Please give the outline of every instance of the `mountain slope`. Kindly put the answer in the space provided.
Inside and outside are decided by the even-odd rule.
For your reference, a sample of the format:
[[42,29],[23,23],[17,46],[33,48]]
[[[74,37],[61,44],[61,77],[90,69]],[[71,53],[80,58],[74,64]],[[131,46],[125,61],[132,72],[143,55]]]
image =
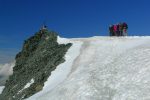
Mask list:
[[[80,50],[80,53],[76,53],[76,58],[72,63],[72,65],[68,65],[70,68],[66,78],[55,86],[51,87],[50,85],[42,90],[46,92],[39,92],[26,100],[149,100],[150,98],[150,65],[150,37],[91,37],[93,38],[77,39],[59,39],[58,42],[62,43],[67,41],[73,43],[73,45],[70,49],[73,49],[78,44],[77,52]],[[53,76],[57,75],[61,78],[62,72],[54,69]],[[51,84],[52,81],[48,81],[44,84]],[[66,55],[71,57],[71,53],[66,53]],[[83,46],[79,46],[80,43]],[[58,79],[57,83],[59,81],[59,77]],[[68,62],[69,60],[64,61]]]
[[0,100],[21,100],[25,98],[29,97],[38,92],[42,90],[45,82],[50,75],[51,75],[51,71],[53,71],[57,66],[65,61],[64,56],[67,51],[71,46],[72,45],[71,43],[63,44],[58,44],[57,41],[57,33],[43,29],[45,30],[41,30],[38,32],[33,36],[26,40],[25,41],[21,52],[16,55],[16,62],[14,67],[13,68],[13,75],[11,75],[5,85],[5,87],[1,95],[0,96]]

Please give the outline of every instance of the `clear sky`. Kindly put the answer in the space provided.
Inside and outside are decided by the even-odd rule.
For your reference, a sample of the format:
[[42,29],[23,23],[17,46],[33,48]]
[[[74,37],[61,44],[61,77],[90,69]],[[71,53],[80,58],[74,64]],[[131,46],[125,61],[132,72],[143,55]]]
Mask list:
[[0,0],[0,57],[7,55],[13,55],[21,49],[24,40],[32,35],[37,31],[38,31],[44,20],[50,29],[55,31],[59,33],[63,37],[80,37],[101,36],[108,36],[108,26],[111,24],[115,24],[120,22],[124,22],[128,23],[129,27],[128,31],[129,35],[150,35],[149,28],[150,30],[150,0]]

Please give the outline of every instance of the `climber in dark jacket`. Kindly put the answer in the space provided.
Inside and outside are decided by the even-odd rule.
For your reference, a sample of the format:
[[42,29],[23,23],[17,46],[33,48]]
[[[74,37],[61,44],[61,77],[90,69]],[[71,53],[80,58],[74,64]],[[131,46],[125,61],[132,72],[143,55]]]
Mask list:
[[123,25],[123,36],[127,36],[127,32],[128,26],[126,23],[121,24]]
[[113,25],[110,25],[109,28],[109,32],[110,36],[113,36],[114,35],[113,30]]
[[123,27],[122,23],[119,23],[119,32],[120,36],[123,36],[123,33],[122,35],[123,31]]
[[117,24],[117,36],[120,36],[119,26],[121,25]]

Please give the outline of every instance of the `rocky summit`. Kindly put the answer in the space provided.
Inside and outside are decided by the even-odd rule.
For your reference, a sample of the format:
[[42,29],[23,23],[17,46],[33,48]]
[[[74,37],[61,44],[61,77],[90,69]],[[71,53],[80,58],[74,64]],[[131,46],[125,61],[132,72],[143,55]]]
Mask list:
[[65,61],[64,56],[69,48],[70,48],[72,44],[71,43],[65,44],[58,44],[57,41],[57,33],[52,31],[48,31],[47,29],[43,30],[38,31],[40,32],[35,33],[35,35],[26,40],[25,41],[23,46],[22,51],[17,54],[15,60],[16,58],[16,63],[14,68],[13,69],[13,73],[6,82],[5,87],[1,95],[0,96],[0,100],[21,100],[29,97],[38,92],[42,90],[44,85],[44,82],[46,82],[52,71],[56,69],[57,66]]

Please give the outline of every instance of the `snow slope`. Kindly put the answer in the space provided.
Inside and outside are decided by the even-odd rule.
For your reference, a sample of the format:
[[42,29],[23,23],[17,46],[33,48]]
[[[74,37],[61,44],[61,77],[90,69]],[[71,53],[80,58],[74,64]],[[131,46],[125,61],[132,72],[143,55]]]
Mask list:
[[59,38],[58,41],[59,43],[63,43],[72,42],[73,46],[69,50],[65,56],[66,62],[57,67],[56,71],[53,71],[51,76],[45,84],[44,89],[40,92],[27,99],[28,100],[150,100],[150,37],[94,37],[90,38],[65,39]]

